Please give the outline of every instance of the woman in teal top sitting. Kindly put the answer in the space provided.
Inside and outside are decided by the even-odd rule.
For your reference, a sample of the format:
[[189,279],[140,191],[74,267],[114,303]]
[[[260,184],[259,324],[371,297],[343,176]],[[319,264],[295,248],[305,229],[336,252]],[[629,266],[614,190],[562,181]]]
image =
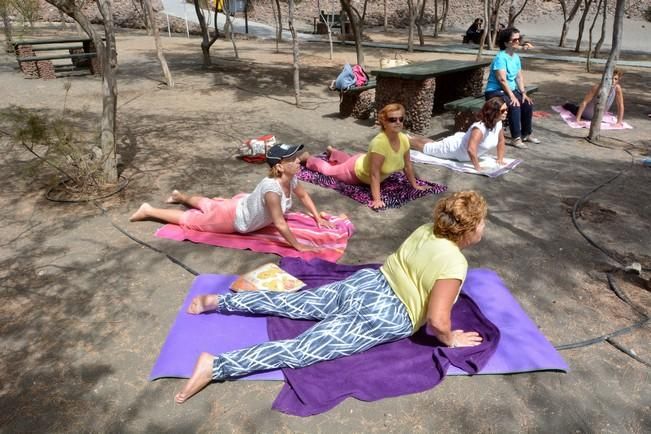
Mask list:
[[515,50],[519,48],[522,41],[519,30],[515,28],[509,28],[500,32],[498,39],[500,50],[491,63],[489,75],[485,91],[486,100],[499,96],[505,101],[508,107],[508,120],[511,137],[511,145],[518,148],[528,148],[524,142],[539,143],[541,142],[532,136],[533,101],[526,94],[520,59]]
[[412,187],[419,190],[423,190],[427,188],[417,184],[410,158],[408,136],[402,132],[405,113],[404,106],[395,103],[386,105],[378,114],[378,121],[383,131],[374,137],[369,145],[368,152],[352,155],[331,146],[327,146],[328,162],[305,153],[300,157],[309,169],[332,177],[347,184],[365,184],[370,185],[372,199],[370,206],[375,209],[386,207],[380,195],[380,183],[392,173],[403,170]]
[[212,381],[219,381],[259,371],[288,367],[297,368],[362,352],[378,345],[411,336],[426,323],[442,345],[453,347],[478,346],[484,338],[474,330],[452,329],[451,312],[467,273],[468,265],[462,251],[478,243],[483,235],[487,206],[483,197],[474,191],[466,191],[453,194],[438,201],[434,210],[433,222],[420,226],[402,244],[397,251],[388,257],[380,269],[362,269],[343,280],[330,283],[315,289],[290,293],[269,291],[248,291],[215,295],[202,295],[194,298],[188,309],[188,314],[199,314],[210,311],[273,315],[297,319],[309,319],[319,321],[296,338],[266,342],[246,348],[215,355],[203,352],[199,357],[191,377],[174,399],[180,405]]

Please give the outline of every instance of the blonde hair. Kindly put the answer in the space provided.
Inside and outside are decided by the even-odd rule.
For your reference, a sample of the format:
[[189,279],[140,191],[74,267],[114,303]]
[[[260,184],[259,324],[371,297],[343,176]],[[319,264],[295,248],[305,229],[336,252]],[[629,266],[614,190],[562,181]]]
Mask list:
[[271,178],[278,178],[282,176],[282,173],[278,170],[278,166],[282,163],[279,162],[274,165],[275,166],[270,167],[268,174],[268,177]]
[[613,77],[618,76],[621,80],[621,78],[624,74],[624,71],[618,68],[615,68],[613,71]]
[[478,226],[487,214],[487,204],[484,198],[478,193],[474,191],[461,191],[439,200],[436,204],[434,210],[434,227],[433,232],[438,237],[445,238],[456,243],[469,233],[473,232]]
[[384,125],[387,121],[388,113],[396,111],[401,111],[404,117],[406,111],[403,105],[398,103],[392,103],[385,106],[379,111],[378,116],[378,121],[383,131],[385,129]]

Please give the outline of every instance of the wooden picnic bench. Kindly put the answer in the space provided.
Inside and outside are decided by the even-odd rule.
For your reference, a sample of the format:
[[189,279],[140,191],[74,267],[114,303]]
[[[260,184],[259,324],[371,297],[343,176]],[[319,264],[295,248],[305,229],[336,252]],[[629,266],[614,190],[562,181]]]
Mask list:
[[[465,97],[460,99],[448,102],[443,105],[446,110],[455,111],[455,131],[466,131],[469,127],[476,119],[476,115],[481,109],[486,101],[485,97],[482,93],[481,95]],[[527,85],[525,88],[527,94],[533,94],[538,90],[538,86],[534,85]]]
[[375,100],[376,107],[380,108],[390,103],[401,103],[406,110],[405,128],[418,133],[422,132],[430,125],[432,113],[442,111],[445,103],[463,97],[480,94],[482,90],[484,69],[491,61],[467,61],[440,59],[432,61],[376,70],[372,70],[371,74],[375,76],[377,81]]
[[56,78],[56,69],[65,69],[63,64],[54,64],[52,60],[70,59],[74,69],[87,67],[92,75],[100,71],[94,43],[91,38],[84,38],[72,37],[70,38],[46,39],[14,41],[13,46],[20,69],[28,78],[35,78],[52,79]]
[[357,87],[352,87],[346,90],[340,92],[340,100],[339,111],[342,118],[352,116],[357,119],[366,119],[370,118],[375,109],[375,94],[376,80],[371,78],[366,85]]

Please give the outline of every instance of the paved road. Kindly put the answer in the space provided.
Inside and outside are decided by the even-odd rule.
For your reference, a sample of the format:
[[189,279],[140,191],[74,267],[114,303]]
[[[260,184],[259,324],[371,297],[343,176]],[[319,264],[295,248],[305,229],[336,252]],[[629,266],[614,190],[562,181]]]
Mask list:
[[[187,19],[188,22],[198,24],[199,22],[193,6],[184,2],[183,0],[161,0],[164,8],[164,12],[171,16],[177,17],[183,19]],[[262,39],[275,39],[275,28],[267,25],[248,20],[248,33]],[[238,17],[231,18],[235,33],[245,33],[245,19]],[[320,39],[311,34],[299,33],[299,40],[305,40]],[[225,15],[218,12],[218,25],[222,28],[225,23]],[[203,9],[204,14],[210,21],[210,25],[213,25],[213,12]],[[283,31],[283,38],[291,39],[291,34],[287,31]]]

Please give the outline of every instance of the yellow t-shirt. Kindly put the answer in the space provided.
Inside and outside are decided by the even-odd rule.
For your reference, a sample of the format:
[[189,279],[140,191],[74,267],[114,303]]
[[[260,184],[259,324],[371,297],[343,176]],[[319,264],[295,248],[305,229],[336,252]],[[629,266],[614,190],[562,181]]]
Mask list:
[[416,332],[426,321],[430,293],[437,279],[459,279],[463,285],[467,271],[467,261],[456,244],[444,238],[437,238],[433,232],[433,223],[419,226],[402,244],[395,253],[391,254],[380,269],[397,296],[405,305]]
[[380,170],[380,182],[393,173],[404,169],[404,156],[409,150],[409,138],[403,133],[399,133],[400,143],[400,148],[396,153],[392,148],[388,138],[383,131],[373,138],[369,145],[368,152],[356,160],[355,165],[355,172],[357,179],[366,184],[370,184],[370,170],[371,166],[370,161],[370,153],[372,152],[384,156],[384,161]]

